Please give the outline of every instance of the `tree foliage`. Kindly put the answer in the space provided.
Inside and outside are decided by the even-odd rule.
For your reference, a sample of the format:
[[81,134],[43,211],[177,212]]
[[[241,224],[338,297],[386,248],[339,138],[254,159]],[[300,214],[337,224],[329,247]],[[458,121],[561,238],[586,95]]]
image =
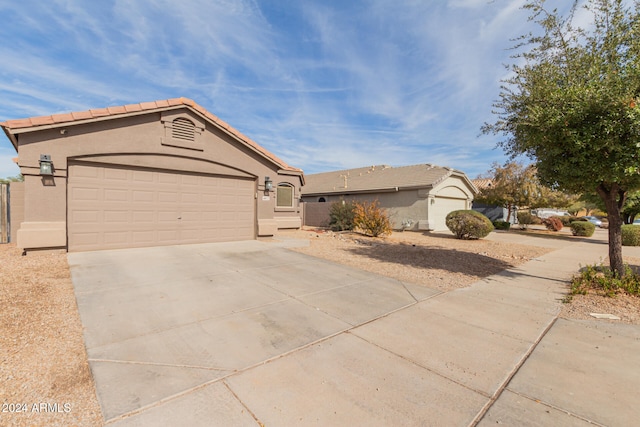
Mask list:
[[529,0],[524,7],[530,11],[530,20],[538,23],[542,33],[523,36],[515,48],[529,48],[526,52],[515,56],[516,63],[510,66],[510,77],[504,80],[499,99],[495,105],[496,122],[483,127],[483,132],[501,134],[506,137],[499,144],[512,156],[527,155],[534,161],[540,181],[549,187],[576,194],[597,193],[605,203],[609,217],[609,253],[612,271],[624,274],[621,245],[621,209],[628,191],[640,188],[640,19],[637,1],[632,10],[621,0],[588,0],[585,7],[593,20],[586,29],[574,25],[578,4],[576,0],[566,16],[562,16],[555,10],[547,10],[545,0]]
[[20,173],[19,175],[11,177],[4,178],[0,178],[0,183],[3,184],[9,183],[12,182],[20,182],[24,181],[24,177]]
[[511,218],[511,212],[516,206],[521,208],[554,207],[561,208],[570,205],[575,198],[543,186],[537,176],[535,165],[525,165],[515,162],[509,162],[502,166],[494,162],[491,170],[486,175],[491,181],[492,185],[481,189],[475,200],[486,204],[502,206],[508,210],[508,218]]
[[634,222],[636,216],[640,214],[640,191],[629,192],[627,196],[625,204],[622,210],[623,215],[625,223],[629,224]]

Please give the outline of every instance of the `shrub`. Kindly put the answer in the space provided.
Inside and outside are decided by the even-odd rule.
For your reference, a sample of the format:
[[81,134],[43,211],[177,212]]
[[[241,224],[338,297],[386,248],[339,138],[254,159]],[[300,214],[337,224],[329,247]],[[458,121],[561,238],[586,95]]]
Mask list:
[[591,237],[594,233],[595,229],[595,225],[589,222],[585,221],[575,221],[570,224],[571,231],[574,236],[580,236]]
[[640,246],[640,226],[635,225],[631,224],[622,225],[622,246]]
[[625,271],[622,277],[616,277],[609,268],[601,264],[601,265],[588,266],[582,269],[579,275],[572,277],[570,295],[580,294],[586,295],[591,289],[611,297],[622,290],[630,294],[636,295],[640,295],[640,275],[625,264]]
[[449,213],[446,218],[446,224],[449,230],[459,239],[466,239],[464,240],[484,238],[495,228],[487,217],[480,213],[472,210],[457,210]]
[[353,223],[356,227],[366,234],[375,237],[391,234],[392,230],[391,224],[388,216],[385,210],[379,207],[378,200],[371,202],[355,203]]
[[535,218],[531,213],[527,212],[518,212],[517,215],[518,222],[521,226],[521,228],[526,229],[528,225],[534,224]]
[[556,217],[550,217],[543,220],[543,223],[548,230],[553,231],[560,231],[563,227],[563,225],[561,221]]
[[562,216],[555,216],[555,218],[557,218],[562,222],[563,226],[567,226],[568,227],[570,226],[572,222],[578,221],[578,218],[574,216],[564,215]]
[[329,226],[331,230],[336,231],[352,230],[354,227],[355,204],[352,202],[346,202],[342,199],[341,201],[335,202],[331,204],[329,212],[330,219]]
[[501,220],[497,220],[493,222],[493,225],[496,230],[509,230],[511,225],[510,222],[505,221]]

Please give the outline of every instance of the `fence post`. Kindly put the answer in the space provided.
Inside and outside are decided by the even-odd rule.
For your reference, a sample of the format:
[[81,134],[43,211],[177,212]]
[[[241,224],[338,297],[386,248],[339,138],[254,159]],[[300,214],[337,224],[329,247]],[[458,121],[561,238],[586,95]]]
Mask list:
[[0,244],[4,243],[8,243],[9,239],[9,201],[8,184],[0,184]]

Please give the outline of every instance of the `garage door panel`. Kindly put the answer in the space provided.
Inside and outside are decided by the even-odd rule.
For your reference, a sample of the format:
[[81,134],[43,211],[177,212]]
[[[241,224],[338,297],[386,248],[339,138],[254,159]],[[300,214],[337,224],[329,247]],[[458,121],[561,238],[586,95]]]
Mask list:
[[158,183],[163,184],[178,184],[179,180],[179,176],[178,176],[174,174],[160,174],[158,177]]
[[100,190],[93,188],[79,187],[81,188],[76,188],[72,189],[71,195],[75,201],[95,201],[100,199]]
[[[126,210],[120,210],[116,211],[110,210],[105,210],[103,214],[104,222],[107,223],[126,223],[130,222],[131,218],[130,216],[130,212]],[[97,215],[94,223],[99,220],[99,215]]]
[[[128,181],[128,177],[127,170],[110,168],[111,169],[105,169],[104,174],[105,181],[106,180]],[[97,173],[96,176],[98,175]]]
[[254,181],[212,176],[183,174],[175,172],[131,169],[114,167],[71,165],[69,170],[68,203],[68,241],[70,251],[104,249],[251,239],[255,238],[255,210],[254,191],[255,185]]
[[150,171],[136,170],[132,170],[132,182],[149,183],[154,182],[154,172]]
[[80,210],[76,211],[75,210],[72,220],[77,223],[97,223],[99,220],[99,212],[95,210]]
[[460,199],[441,197],[436,197],[435,202],[435,213],[436,223],[434,227],[434,231],[444,231],[449,229],[446,226],[446,218],[447,214],[453,211],[458,210],[462,210],[466,208],[466,199]]
[[125,189],[121,189],[106,188],[104,191],[104,201],[120,201],[125,202],[129,201],[129,191]]

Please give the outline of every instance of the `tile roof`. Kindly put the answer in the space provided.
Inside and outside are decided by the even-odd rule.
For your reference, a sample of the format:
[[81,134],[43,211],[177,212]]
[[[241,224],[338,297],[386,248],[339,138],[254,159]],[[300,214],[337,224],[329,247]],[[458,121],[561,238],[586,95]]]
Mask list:
[[95,109],[86,111],[66,113],[20,119],[10,120],[0,123],[1,126],[16,148],[15,134],[30,131],[36,131],[46,127],[62,125],[71,125],[78,122],[87,122],[115,118],[121,115],[144,114],[154,111],[168,110],[186,106],[203,116],[217,127],[221,128],[256,152],[269,159],[282,169],[294,172],[302,172],[302,170],[291,166],[244,135],[230,125],[211,113],[191,99],[181,97],[171,99]]
[[381,165],[352,169],[305,175],[305,185],[302,190],[303,195],[338,194],[391,190],[396,188],[423,187],[433,187],[451,175],[463,176],[466,180],[466,175],[462,172],[448,168],[427,164],[411,165],[412,166],[395,167]]
[[472,183],[480,190],[485,189],[483,188],[491,187],[492,183],[492,179],[486,178],[480,178],[472,180]]

